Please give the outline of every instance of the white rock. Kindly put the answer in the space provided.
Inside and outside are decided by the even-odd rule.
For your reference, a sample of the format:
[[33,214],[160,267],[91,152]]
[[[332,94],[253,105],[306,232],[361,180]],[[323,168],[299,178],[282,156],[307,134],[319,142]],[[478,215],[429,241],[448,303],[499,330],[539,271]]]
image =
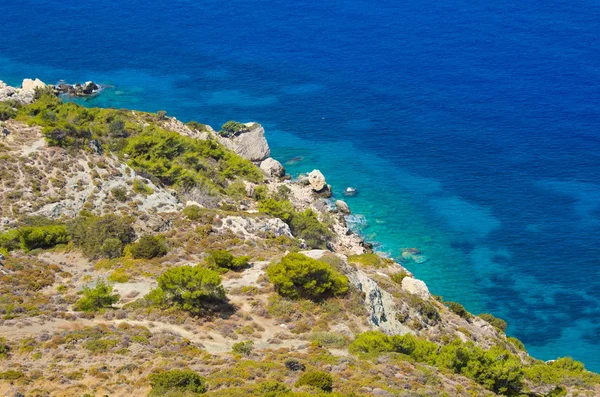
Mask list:
[[35,80],[29,79],[24,79],[22,83],[22,89],[25,91],[35,91],[36,88],[46,88],[47,86],[45,83],[40,80],[36,78]]
[[314,170],[308,174],[308,179],[312,189],[317,192],[322,190],[327,187],[326,181],[324,176],[320,171],[315,169],[316,170]]
[[204,208],[203,206],[195,201],[188,201],[185,203],[185,207],[194,206],[196,206],[200,208]]
[[344,201],[340,200],[337,200],[335,203],[336,206],[339,211],[344,214],[350,214],[351,212],[348,205]]
[[402,288],[406,291],[412,294],[416,295],[425,300],[427,300],[430,298],[430,294],[426,285],[423,281],[410,277],[405,277],[402,281]]
[[264,129],[259,123],[247,123],[249,130],[233,137],[219,137],[219,142],[239,155],[251,161],[258,162],[262,161],[269,157],[270,153],[270,149],[267,141],[264,135]]
[[264,173],[270,177],[283,177],[285,174],[285,169],[281,163],[273,158],[269,157],[260,163],[260,168]]

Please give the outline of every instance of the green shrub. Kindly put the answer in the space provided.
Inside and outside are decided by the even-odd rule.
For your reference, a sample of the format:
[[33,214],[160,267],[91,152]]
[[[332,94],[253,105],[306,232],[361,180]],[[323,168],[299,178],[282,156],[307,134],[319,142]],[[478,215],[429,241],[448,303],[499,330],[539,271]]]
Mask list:
[[317,300],[330,296],[341,295],[347,292],[348,288],[348,279],[344,276],[335,270],[327,263],[313,259],[301,254],[295,253],[290,253],[283,258],[279,263],[272,265],[267,268],[267,275],[280,295],[292,298],[306,298]]
[[232,137],[248,130],[247,126],[241,123],[231,120],[222,125],[220,132],[219,130],[219,135],[226,137]]
[[0,234],[0,247],[8,251],[13,251],[11,250],[19,249],[21,245],[20,238],[20,234],[18,229],[12,229]]
[[[135,234],[132,225],[135,220],[131,217],[120,217],[114,214],[110,214],[99,217],[85,213],[67,223],[68,230],[76,246],[80,247],[88,257],[95,258],[100,256],[117,257],[121,255],[124,246],[132,242],[135,238]],[[117,239],[121,244],[117,244]],[[111,242],[107,242],[110,238]]]
[[500,318],[496,317],[491,314],[487,313],[483,313],[478,316],[479,317],[493,326],[500,330],[500,331],[505,332],[508,326],[507,322]]
[[253,341],[247,341],[243,342],[238,342],[232,345],[232,351],[237,354],[240,354],[245,356],[249,356],[251,355],[254,348],[254,344]]
[[195,372],[190,370],[178,370],[174,370],[164,371],[157,374],[153,374],[149,377],[152,390],[149,396],[162,396],[172,392],[181,393],[187,393],[201,394],[207,392],[207,385],[205,379]]
[[511,343],[519,350],[527,352],[526,351],[526,349],[523,343],[518,339],[514,337],[507,337],[507,340]]
[[151,188],[145,184],[140,180],[136,178],[133,183],[133,191],[137,193],[147,195],[151,195],[153,192],[152,188]]
[[366,253],[358,255],[352,255],[347,258],[350,263],[356,263],[365,266],[377,268],[385,268],[393,264],[395,262],[391,259],[387,258],[383,258],[376,254],[372,253]]
[[203,124],[193,120],[192,120],[185,124],[192,129],[194,129],[202,132],[203,131],[208,131],[208,128],[206,124]]
[[467,319],[471,318],[471,314],[460,304],[456,302],[445,302],[445,305],[454,313],[463,318],[469,320]]
[[14,381],[25,377],[25,375],[23,372],[14,370],[9,370],[4,372],[0,372],[0,380]]
[[123,243],[117,238],[109,238],[105,240],[100,248],[100,252],[101,256],[111,259],[120,257],[122,255],[123,247]]
[[142,236],[139,240],[131,246],[130,251],[134,259],[150,259],[164,256],[168,251],[162,236],[155,236],[146,234]]
[[0,102],[0,121],[5,121],[13,118],[17,116],[17,111],[11,106],[10,105],[3,102]]
[[408,277],[408,273],[404,271],[399,271],[401,272],[394,273],[390,275],[391,280],[400,285],[401,285],[404,278]]
[[347,339],[342,335],[326,332],[315,332],[309,336],[309,340],[320,347],[339,348],[345,347],[347,343]]
[[70,241],[69,234],[65,225],[48,225],[46,226],[38,226],[24,227],[19,229],[21,248],[28,251],[38,248],[49,248],[59,244],[65,244]]
[[6,339],[4,337],[0,337],[0,359],[7,359],[10,352],[10,347],[7,343]]
[[266,381],[259,384],[256,389],[257,394],[263,397],[278,397],[285,394],[289,393],[290,389],[284,384],[279,382],[273,381]]
[[287,200],[283,201],[279,201],[272,198],[268,199],[258,203],[258,210],[263,213],[267,214],[280,219],[289,224],[293,216],[296,212],[294,207],[291,202]]
[[112,196],[117,200],[123,202],[124,202],[128,199],[127,190],[125,187],[116,187],[111,190],[111,192]]
[[121,298],[118,294],[112,294],[113,290],[113,287],[103,281],[99,281],[94,288],[84,287],[83,290],[83,297],[78,300],[75,306],[75,311],[94,312],[104,308],[109,308]]
[[306,385],[316,388],[320,389],[326,392],[331,392],[333,387],[333,379],[331,375],[325,372],[319,371],[305,372],[298,380],[294,386],[298,387]]
[[108,276],[108,281],[112,283],[125,283],[129,281],[129,275],[122,269],[117,269]]
[[[193,312],[200,312],[209,304],[225,300],[225,291],[221,284],[221,277],[215,272],[209,269],[199,266],[181,266],[170,269],[157,278],[158,288],[164,292],[164,298],[185,310]],[[154,292],[154,299],[161,297],[160,293]]]
[[211,266],[218,268],[221,268],[235,270],[239,270],[244,268],[248,266],[250,257],[246,256],[236,257],[232,255],[232,254],[225,250],[218,250],[210,253],[207,259],[207,263]]
[[562,357],[550,363],[550,366],[575,372],[581,372],[585,370],[584,364],[582,362],[574,360],[570,357]]
[[296,237],[304,240],[308,247],[313,248],[325,248],[327,242],[332,238],[333,234],[328,230],[326,226],[319,221],[315,213],[312,210],[308,209],[303,212],[294,214],[289,224],[292,234]]

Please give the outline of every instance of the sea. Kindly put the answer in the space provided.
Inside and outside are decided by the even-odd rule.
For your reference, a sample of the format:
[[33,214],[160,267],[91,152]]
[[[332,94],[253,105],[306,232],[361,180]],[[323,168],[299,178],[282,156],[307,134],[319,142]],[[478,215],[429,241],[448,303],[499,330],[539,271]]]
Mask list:
[[[226,120],[257,121],[264,126],[273,154],[293,176],[318,168],[333,187],[334,199],[345,199],[354,213],[348,221],[380,252],[398,260],[446,301],[458,301],[474,314],[489,312],[508,321],[508,334],[519,338],[534,357],[545,360],[567,355],[584,362],[588,369],[600,372],[600,1],[529,0],[367,1],[144,0],[1,0],[0,5],[0,79],[17,86],[25,78],[39,78],[48,83],[96,81],[107,87],[96,98],[79,101],[85,105],[162,111],[183,121],[195,120],[219,128]],[[357,188],[358,195],[344,198],[343,190],[350,186]],[[402,256],[406,248],[418,248],[418,257]]]

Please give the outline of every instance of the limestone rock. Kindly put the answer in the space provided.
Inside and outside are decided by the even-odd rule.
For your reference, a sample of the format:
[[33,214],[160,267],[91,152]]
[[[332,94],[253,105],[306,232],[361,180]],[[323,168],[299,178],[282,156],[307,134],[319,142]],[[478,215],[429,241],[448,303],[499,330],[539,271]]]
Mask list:
[[42,89],[48,87],[45,83],[40,80],[36,78],[35,80],[29,79],[24,79],[22,83],[22,90],[26,91],[30,91],[33,92],[38,88]]
[[259,123],[248,123],[246,124],[249,128],[248,131],[243,132],[238,135],[231,137],[219,137],[219,142],[239,155],[253,162],[259,162],[264,160],[270,156],[270,149],[267,141],[264,135],[264,129]]
[[228,216],[223,218],[220,226],[216,227],[217,230],[229,229],[232,232],[246,239],[254,239],[258,233],[267,233],[276,236],[283,236],[292,237],[292,235],[288,225],[278,218],[260,218],[236,216]]
[[283,177],[285,174],[285,169],[281,163],[273,158],[269,157],[260,163],[260,168],[267,176],[272,177]]
[[412,294],[416,295],[425,300],[427,300],[430,298],[430,294],[426,285],[423,281],[410,277],[405,277],[402,281],[402,288],[406,291]]
[[319,192],[326,188],[327,186],[326,181],[324,176],[320,171],[315,169],[316,170],[314,170],[308,174],[308,179],[311,187],[315,192]]
[[344,201],[340,200],[337,200],[335,203],[336,206],[339,211],[340,212],[344,214],[350,214],[351,212],[348,205]]

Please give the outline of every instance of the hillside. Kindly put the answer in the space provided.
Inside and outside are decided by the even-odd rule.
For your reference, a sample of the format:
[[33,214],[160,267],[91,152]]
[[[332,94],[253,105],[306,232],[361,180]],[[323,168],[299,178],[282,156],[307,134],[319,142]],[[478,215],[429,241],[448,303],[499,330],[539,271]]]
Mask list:
[[165,115],[120,109],[89,109],[60,100],[43,82],[9,89],[0,82],[0,186],[0,253],[0,394],[11,396],[147,396],[305,396],[314,395],[365,396],[600,396],[600,377],[568,357],[545,363],[529,356],[520,342],[503,334],[507,324],[491,315],[471,315],[459,304],[435,296],[401,264],[375,254],[346,224],[347,205],[331,198],[332,191],[319,171],[294,179],[286,176],[282,164],[271,158],[261,125],[227,122],[219,132],[198,122],[183,123]]

